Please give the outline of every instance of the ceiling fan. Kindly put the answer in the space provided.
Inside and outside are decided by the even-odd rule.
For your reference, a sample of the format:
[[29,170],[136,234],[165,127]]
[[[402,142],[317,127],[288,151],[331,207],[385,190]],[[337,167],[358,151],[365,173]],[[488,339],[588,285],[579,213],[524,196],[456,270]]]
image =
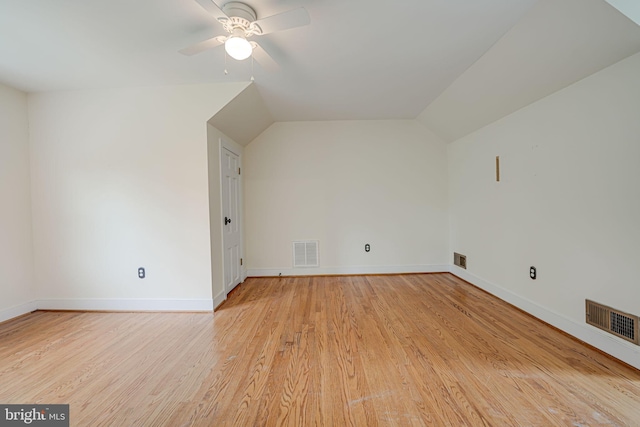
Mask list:
[[251,56],[262,66],[267,69],[277,69],[277,64],[273,59],[257,42],[246,40],[254,36],[258,36],[310,24],[310,18],[307,11],[302,7],[260,19],[258,19],[255,10],[245,3],[237,1],[230,1],[220,7],[212,0],[195,0],[199,4],[222,24],[228,35],[221,35],[203,41],[179,51],[181,53],[190,56],[223,44],[228,55],[237,60],[244,60]]

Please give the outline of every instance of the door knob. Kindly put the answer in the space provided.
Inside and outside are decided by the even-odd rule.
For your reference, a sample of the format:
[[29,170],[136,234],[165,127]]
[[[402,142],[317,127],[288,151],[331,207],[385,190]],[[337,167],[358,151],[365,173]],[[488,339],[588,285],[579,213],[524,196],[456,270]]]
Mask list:
[[225,217],[225,225],[229,224],[231,223],[231,219],[227,217]]

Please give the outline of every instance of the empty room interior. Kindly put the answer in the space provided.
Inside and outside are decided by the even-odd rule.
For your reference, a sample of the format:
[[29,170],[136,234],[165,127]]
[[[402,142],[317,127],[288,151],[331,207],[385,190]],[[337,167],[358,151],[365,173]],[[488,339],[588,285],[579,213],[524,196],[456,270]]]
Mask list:
[[640,280],[640,3],[632,0],[413,0],[392,3],[378,0],[150,0],[131,2],[0,0],[0,403],[23,411],[0,410],[0,424],[22,417],[35,405],[68,405],[67,426],[349,425],[640,426]]

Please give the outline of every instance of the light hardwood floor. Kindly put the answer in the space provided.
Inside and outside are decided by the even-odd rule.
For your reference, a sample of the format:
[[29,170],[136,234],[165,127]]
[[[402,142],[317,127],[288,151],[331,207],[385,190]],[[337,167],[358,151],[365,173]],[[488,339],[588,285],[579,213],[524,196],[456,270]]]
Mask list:
[[640,426],[640,373],[593,350],[449,274],[412,275],[248,279],[214,315],[201,313],[110,313],[38,312],[0,325],[0,403],[70,403],[71,426],[212,426],[321,425],[330,426],[423,425],[446,426]]

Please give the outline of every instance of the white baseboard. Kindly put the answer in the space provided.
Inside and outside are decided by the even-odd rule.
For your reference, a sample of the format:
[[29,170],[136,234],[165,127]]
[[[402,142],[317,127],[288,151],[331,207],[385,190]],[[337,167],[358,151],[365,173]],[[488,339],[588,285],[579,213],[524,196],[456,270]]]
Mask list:
[[[415,265],[413,266],[377,266],[289,269],[250,269],[246,272],[248,277],[277,276],[281,273],[284,276],[350,274],[389,274],[449,272],[559,329],[640,370],[640,347],[627,342],[598,329],[575,321],[557,313],[501,287],[478,277],[459,267],[446,265]],[[64,310],[97,310],[130,311],[211,311],[226,299],[225,293],[221,292],[212,299],[48,299],[33,301],[0,310],[0,323],[39,309]]]
[[616,337],[589,325],[577,322],[537,304],[532,301],[503,288],[471,274],[467,271],[456,266],[451,266],[450,272],[462,279],[519,308],[545,322],[636,368],[640,370],[640,347]]
[[96,310],[119,311],[213,311],[213,300],[209,299],[45,299],[37,301],[37,308],[45,310]]
[[85,310],[89,311],[93,310],[116,311],[193,311],[212,312],[214,307],[214,301],[216,306],[225,299],[224,293],[217,296],[215,300],[207,299],[47,299],[32,301],[19,305],[5,309],[0,309],[0,323],[11,319],[40,309],[45,310]]
[[11,319],[37,310],[37,301],[29,301],[29,302],[21,304],[15,306],[0,310],[0,323]]
[[274,268],[266,269],[247,269],[247,277],[273,277],[281,275],[284,276],[303,276],[326,275],[348,275],[371,274],[392,274],[415,273],[426,273],[449,272],[449,265],[405,265],[401,266],[364,266],[342,267],[301,268],[286,268],[278,269]]

